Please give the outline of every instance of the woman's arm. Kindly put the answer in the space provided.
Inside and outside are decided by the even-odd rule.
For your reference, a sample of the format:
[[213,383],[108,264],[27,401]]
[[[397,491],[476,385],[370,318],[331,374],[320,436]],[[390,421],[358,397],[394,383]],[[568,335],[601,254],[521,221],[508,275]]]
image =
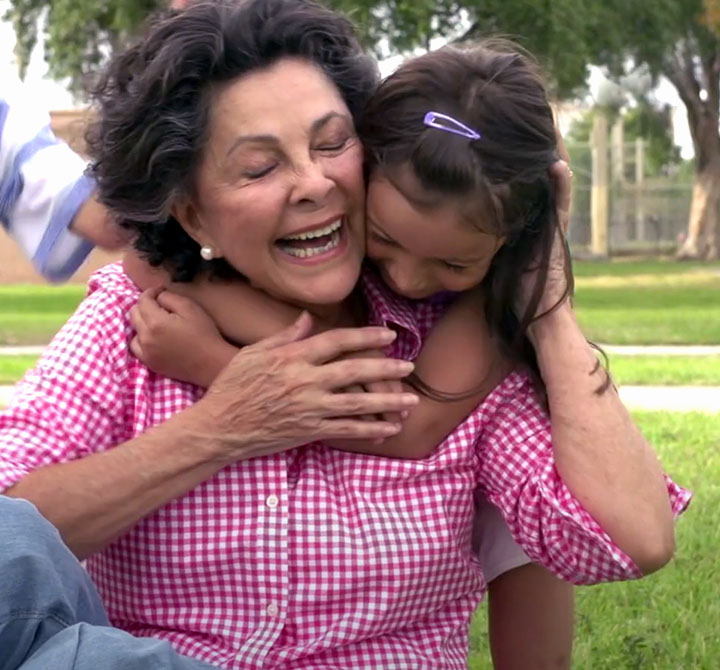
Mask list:
[[[607,376],[578,326],[568,299],[560,307],[536,320],[529,329],[547,394],[552,424],[552,443],[546,419],[541,416],[526,384],[516,383],[498,408],[497,426],[485,439],[482,477],[489,496],[504,512],[517,539],[531,538],[532,559],[546,563],[565,578],[579,583],[634,576],[654,572],[670,560],[674,549],[673,516],[684,510],[690,494],[666,480],[654,452],[635,425],[613,387],[601,391]],[[538,314],[543,314],[557,303],[565,288],[564,241],[558,232]],[[558,184],[559,217],[564,230],[568,218],[570,199],[570,175],[566,163],[554,167]],[[521,278],[518,311],[522,314],[526,297],[537,279],[531,272]],[[533,516],[518,514],[517,507],[533,510]],[[511,507],[506,498],[511,491],[514,502]],[[611,543],[602,540],[603,531]]]
[[570,305],[566,305],[538,321],[531,327],[530,337],[536,351],[541,372],[547,391],[552,424],[555,463],[559,474],[570,491],[623,551],[629,555],[644,574],[656,571],[669,561],[674,551],[673,514],[662,469],[654,452],[632,420],[613,386],[599,392],[606,380],[606,374],[579,328]]
[[330,362],[345,352],[387,345],[395,334],[383,328],[337,330],[305,339],[311,328],[310,318],[304,315],[292,328],[240,352],[197,404],[136,438],[114,445],[112,436],[132,431],[123,412],[122,389],[127,380],[115,368],[126,341],[115,332],[106,332],[106,324],[113,322],[112,313],[98,314],[91,297],[58,336],[56,346],[51,345],[38,372],[30,375],[7,411],[0,413],[0,488],[8,488],[7,494],[32,500],[60,530],[69,546],[82,557],[99,550],[145,515],[196,486],[232,462],[274,453],[311,441],[347,437],[381,438],[399,431],[399,426],[382,421],[358,421],[353,415],[403,411],[416,401],[410,394],[343,394],[336,391],[350,384],[405,376],[413,367],[406,362],[390,360]]
[[[598,365],[597,358],[578,325],[569,299],[560,308],[536,320],[530,327],[529,337],[535,349],[542,377],[546,387],[552,424],[555,462],[560,476],[574,495],[624,552],[628,554],[644,574],[656,571],[671,559],[675,546],[673,517],[666,480],[656,455],[631,418],[613,386],[601,391],[607,379],[605,370]],[[557,233],[544,295],[538,310],[541,314],[557,302],[565,286],[563,237],[568,225],[571,193],[571,174],[566,163],[558,163],[553,169],[557,192],[558,216],[562,232]],[[529,275],[522,284],[530,286],[535,280]]]

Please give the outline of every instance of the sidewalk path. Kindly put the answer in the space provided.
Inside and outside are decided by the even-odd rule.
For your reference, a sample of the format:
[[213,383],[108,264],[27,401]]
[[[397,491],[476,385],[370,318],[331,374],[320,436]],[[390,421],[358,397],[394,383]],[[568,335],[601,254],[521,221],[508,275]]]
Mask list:
[[708,413],[720,413],[720,387],[678,386],[621,386],[619,390],[621,399],[629,409],[644,410],[657,410],[679,412],[685,412],[696,411]]
[[[623,401],[629,409],[638,410],[656,410],[680,412],[698,411],[708,413],[720,413],[720,387],[695,387],[679,386],[667,387],[645,386],[624,386],[619,389]],[[0,386],[0,407],[6,406],[9,402],[13,390],[13,386]]]
[[720,356],[720,345],[600,345],[605,352],[610,355],[645,356]]

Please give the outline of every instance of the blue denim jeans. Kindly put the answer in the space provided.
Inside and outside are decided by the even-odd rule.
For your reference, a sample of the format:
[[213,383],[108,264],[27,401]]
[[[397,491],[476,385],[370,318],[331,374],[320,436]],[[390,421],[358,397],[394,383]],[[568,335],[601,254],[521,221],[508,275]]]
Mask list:
[[111,627],[95,588],[85,571],[63,542],[55,528],[27,501],[0,496],[0,670],[212,670],[211,666],[177,654],[168,643],[150,638],[137,638]]

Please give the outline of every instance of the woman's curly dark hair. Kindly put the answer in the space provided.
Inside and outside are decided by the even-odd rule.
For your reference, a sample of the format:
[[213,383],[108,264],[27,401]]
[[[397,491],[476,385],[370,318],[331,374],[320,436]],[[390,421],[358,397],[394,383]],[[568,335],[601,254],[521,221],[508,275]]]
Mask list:
[[88,172],[97,180],[100,201],[110,209],[120,224],[134,232],[136,249],[154,266],[164,265],[175,281],[190,281],[200,269],[226,276],[234,272],[223,260],[202,261],[197,244],[170,214],[171,205],[180,195],[192,192],[195,174],[208,134],[208,121],[214,86],[271,65],[282,57],[301,57],[319,66],[337,87],[355,119],[379,82],[375,61],[363,52],[349,19],[310,0],[206,0],[190,4],[185,10],[159,14],[141,40],[112,59],[94,92],[99,119],[89,128],[87,140],[93,160]]

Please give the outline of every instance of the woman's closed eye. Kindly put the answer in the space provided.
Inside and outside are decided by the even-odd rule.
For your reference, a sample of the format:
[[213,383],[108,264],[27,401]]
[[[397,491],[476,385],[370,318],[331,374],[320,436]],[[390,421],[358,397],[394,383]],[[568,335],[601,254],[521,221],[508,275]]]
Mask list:
[[269,174],[277,167],[277,163],[273,163],[260,167],[251,169],[247,169],[243,171],[243,177],[250,179],[258,179]]
[[316,148],[317,151],[326,152],[336,152],[340,151],[345,148],[350,140],[350,137],[346,136],[342,138],[335,138],[331,140],[324,142],[320,143]]

